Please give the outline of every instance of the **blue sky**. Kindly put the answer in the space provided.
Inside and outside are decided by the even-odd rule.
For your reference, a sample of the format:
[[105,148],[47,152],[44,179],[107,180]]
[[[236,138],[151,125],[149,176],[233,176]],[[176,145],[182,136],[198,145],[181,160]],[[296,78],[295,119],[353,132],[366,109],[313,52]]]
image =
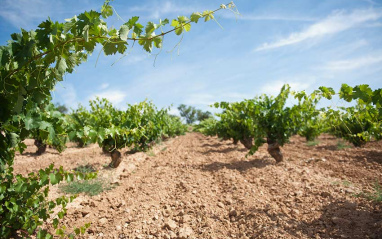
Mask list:
[[[177,106],[182,103],[210,111],[209,104],[219,101],[237,101],[263,93],[276,94],[284,83],[289,83],[293,90],[306,90],[310,92],[322,85],[338,89],[343,82],[350,85],[369,84],[373,89],[382,88],[382,0],[268,0],[237,0],[236,5],[242,16],[237,17],[229,11],[219,11],[215,16],[224,29],[212,21],[193,25],[191,31],[185,34],[179,48],[169,53],[178,42],[180,38],[172,34],[165,37],[164,48],[154,63],[155,55],[148,55],[137,46],[125,57],[120,60],[120,56],[106,57],[102,54],[96,65],[99,48],[88,61],[77,68],[75,73],[66,75],[64,82],[58,84],[52,94],[55,102],[59,102],[74,108],[80,103],[86,105],[88,101],[96,96],[105,97],[122,109],[128,103],[132,104],[147,99],[152,100],[158,107]],[[5,45],[11,33],[20,31],[20,27],[28,30],[35,29],[37,25],[49,16],[54,20],[60,21],[90,9],[99,10],[103,2],[99,0],[0,0],[0,45]],[[157,1],[151,0],[131,1],[115,0],[112,4],[122,18],[126,20],[133,16],[140,16],[140,23],[167,18],[172,19],[180,15],[190,16],[191,12],[216,9],[224,2],[213,0],[207,1],[171,0]],[[118,29],[123,22],[114,17],[107,22]]]

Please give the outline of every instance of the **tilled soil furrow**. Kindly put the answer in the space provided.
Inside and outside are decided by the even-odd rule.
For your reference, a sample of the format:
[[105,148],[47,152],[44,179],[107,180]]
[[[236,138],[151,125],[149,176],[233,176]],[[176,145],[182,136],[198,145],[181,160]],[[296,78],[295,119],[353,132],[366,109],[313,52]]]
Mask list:
[[[374,180],[382,180],[382,168],[376,155],[379,151],[378,145],[373,145],[368,148],[338,150],[330,147],[335,147],[335,139],[322,135],[322,145],[313,147],[306,146],[302,138],[296,137],[288,144],[283,147],[286,161],[278,165],[267,153],[266,146],[261,147],[253,156],[246,157],[247,150],[240,144],[235,145],[230,141],[222,141],[215,137],[206,137],[197,133],[191,133],[155,147],[153,153],[126,156],[118,169],[101,169],[100,176],[113,178],[114,189],[93,197],[82,195],[70,206],[64,222],[69,227],[92,221],[92,225],[83,238],[382,238],[382,213],[381,204],[354,195],[370,187]],[[104,161],[109,159],[90,148],[90,154],[104,157]],[[63,157],[69,161],[73,159],[64,152]],[[358,160],[366,154],[366,160]],[[102,164],[100,160],[94,163]]]

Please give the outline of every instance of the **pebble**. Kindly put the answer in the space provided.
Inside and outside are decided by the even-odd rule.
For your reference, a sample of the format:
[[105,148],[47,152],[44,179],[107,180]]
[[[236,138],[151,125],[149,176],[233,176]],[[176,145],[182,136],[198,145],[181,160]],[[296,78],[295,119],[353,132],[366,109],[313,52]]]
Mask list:
[[326,191],[322,192],[321,191],[321,196],[325,198],[329,197],[332,195],[328,192],[324,192]]
[[186,223],[191,221],[191,216],[189,215],[184,215],[182,218],[182,223]]
[[179,233],[179,237],[177,238],[181,239],[185,239],[189,237],[194,233],[192,229],[190,228],[191,227],[185,226],[181,228],[180,227]]
[[108,219],[106,218],[101,218],[100,220],[99,218],[99,223],[102,224],[106,224],[108,221]]
[[171,229],[169,230],[173,230],[178,227],[177,226],[176,222],[170,219],[167,219],[163,227],[166,228]]
[[222,202],[218,202],[217,205],[218,207],[223,208],[224,208],[224,204]]
[[339,225],[350,225],[351,223],[351,221],[343,218],[336,217],[332,217],[332,219],[331,219],[334,224]]
[[229,216],[232,217],[236,217],[238,215],[237,211],[233,208],[232,207],[229,213]]

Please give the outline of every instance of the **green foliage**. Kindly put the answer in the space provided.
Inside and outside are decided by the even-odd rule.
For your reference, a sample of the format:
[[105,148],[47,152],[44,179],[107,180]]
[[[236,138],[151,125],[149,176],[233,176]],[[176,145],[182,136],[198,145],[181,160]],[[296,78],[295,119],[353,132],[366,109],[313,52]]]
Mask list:
[[306,145],[309,146],[314,146],[319,145],[320,142],[316,140],[312,141],[307,141]]
[[[373,90],[367,85],[360,85],[353,87],[343,84],[338,94],[340,98],[349,102],[352,101],[356,101],[356,105],[350,107],[328,108],[325,113],[327,118],[327,124],[328,132],[338,137],[345,139],[357,147],[361,146],[373,139],[381,140],[382,136],[382,111],[381,107],[382,99],[382,89]],[[334,92],[331,92],[325,97],[330,99]]]
[[248,102],[249,113],[253,121],[254,127],[254,134],[255,142],[254,146],[251,150],[251,153],[256,151],[260,145],[261,145],[265,142],[259,139],[267,138],[267,143],[276,143],[282,146],[288,141],[290,136],[296,131],[294,123],[290,119],[292,118],[293,110],[289,107],[285,107],[286,102],[290,92],[290,88],[288,85],[284,85],[281,90],[278,96],[274,97],[270,97],[266,95],[263,95],[253,100]]
[[201,110],[191,106],[187,106],[184,104],[180,104],[177,109],[179,110],[181,117],[185,118],[187,123],[187,124],[191,124],[195,122],[195,121],[199,121],[200,122],[211,117],[212,116],[211,112],[207,111],[205,111],[205,112]]
[[263,143],[268,143],[268,152],[275,158],[282,156],[279,147],[285,144],[293,134],[299,134],[311,142],[323,132],[329,132],[352,143],[356,146],[360,146],[373,139],[382,139],[381,88],[373,91],[368,85],[360,85],[353,88],[344,84],[338,94],[340,98],[348,101],[357,100],[356,106],[322,109],[316,109],[317,105],[322,98],[331,99],[336,93],[332,88],[320,87],[310,95],[303,91],[294,93],[295,98],[298,99],[298,103],[291,107],[286,107],[286,102],[290,93],[290,89],[288,85],[283,86],[279,95],[275,97],[264,95],[239,102],[229,103],[225,102],[215,103],[213,107],[223,109],[222,113],[216,114],[221,120],[209,119],[203,121],[194,129],[207,135],[217,135],[224,140],[233,139],[233,143],[242,142],[246,148],[250,149],[249,154],[253,154]]
[[125,111],[116,109],[107,99],[98,99],[90,101],[90,112],[82,106],[70,115],[71,126],[69,130],[70,139],[76,142],[93,143],[97,143],[106,151],[110,152],[121,149],[125,147],[133,147],[139,151],[144,151],[151,147],[158,139],[166,138],[184,134],[186,130],[186,126],[181,123],[179,117],[167,115],[167,109],[157,110],[153,103],[145,101],[133,105],[129,105]]
[[63,114],[67,114],[68,112],[68,108],[63,104],[58,103],[56,104],[55,105],[56,110]]
[[315,90],[312,94],[308,95],[305,91],[295,93],[295,98],[298,99],[298,103],[292,107],[294,124],[298,126],[297,133],[301,136],[305,137],[307,141],[313,141],[323,132],[324,128],[323,120],[324,122],[323,114],[321,114],[322,110],[315,108],[322,96],[322,92]]
[[83,106],[79,105],[79,107],[73,112],[69,115],[67,117],[68,124],[67,131],[70,141],[78,143],[78,147],[83,147],[90,143],[92,138],[96,136],[96,132],[89,127],[91,118],[89,113]]
[[[2,179],[0,186],[0,198],[2,202],[0,206],[0,213],[2,221],[0,229],[0,235],[4,238],[8,238],[16,232],[20,230],[24,236],[28,236],[29,234],[33,234],[36,229],[49,219],[55,207],[60,206],[62,207],[58,214],[61,219],[66,214],[66,205],[75,198],[60,197],[54,200],[48,201],[47,198],[49,190],[49,185],[55,185],[62,181],[72,181],[76,178],[83,179],[90,179],[96,177],[96,173],[87,174],[79,173],[69,173],[64,171],[62,167],[56,170],[51,164],[50,168],[42,169],[37,173],[31,173],[26,177],[19,175],[14,175],[11,168],[4,172],[0,173]],[[46,231],[41,231],[40,234],[46,234]],[[58,223],[53,225],[56,228],[58,228]]]
[[196,113],[197,115],[197,120],[200,122],[209,118],[213,116],[212,115],[211,112],[207,111],[205,111],[205,112],[199,109],[198,109]]
[[11,123],[15,130],[21,138],[29,137],[34,139],[44,145],[51,145],[61,153],[66,147],[65,145],[68,140],[66,131],[67,123],[65,116],[60,112],[57,109],[52,103],[48,104],[43,107],[33,103],[28,103],[28,107],[31,109],[25,114],[19,114],[13,117],[13,119]]
[[93,180],[78,180],[70,182],[66,184],[61,185],[60,188],[61,191],[67,194],[77,194],[84,193],[88,195],[93,196],[97,195],[103,192],[103,191],[112,189],[109,182],[106,181],[101,179],[95,179]]
[[186,123],[189,124],[190,124],[194,123],[197,119],[197,109],[196,111],[195,107],[189,106],[184,105],[186,104],[180,104],[177,109],[179,110],[180,114],[180,116],[186,119]]
[[81,165],[75,168],[74,169],[75,172],[86,173],[96,172],[96,171],[92,165],[88,164],[84,165]]
[[356,196],[362,196],[368,199],[369,200],[374,201],[380,203],[382,202],[382,188],[378,181],[374,183],[373,190],[375,191],[371,192],[361,193]]
[[186,125],[182,123],[180,118],[177,116],[166,114],[163,115],[165,124],[163,128],[163,135],[165,138],[170,137],[174,137],[180,135],[184,135],[187,131],[187,125]]
[[220,118],[220,122],[216,124],[215,128],[217,135],[225,140],[232,139],[235,144],[240,141],[244,144],[246,148],[250,149],[252,146],[252,137],[253,139],[252,132],[250,127],[252,124],[252,120],[248,113],[247,108],[243,107],[242,102],[232,103],[222,102],[220,103],[215,103],[214,107],[219,107],[224,109],[222,113],[216,115]]
[[379,114],[379,110],[375,106],[366,104],[359,101],[356,106],[354,106],[345,108],[341,106],[338,110],[328,109],[326,113],[329,120],[330,126],[329,132],[334,135],[338,137],[342,138],[348,141],[357,147],[361,146],[365,144],[373,138],[380,139],[381,137],[381,126],[382,118]]
[[197,125],[194,126],[193,130],[201,133],[208,136],[216,136],[218,133],[217,125],[219,121],[214,118],[215,117],[211,117],[202,121]]

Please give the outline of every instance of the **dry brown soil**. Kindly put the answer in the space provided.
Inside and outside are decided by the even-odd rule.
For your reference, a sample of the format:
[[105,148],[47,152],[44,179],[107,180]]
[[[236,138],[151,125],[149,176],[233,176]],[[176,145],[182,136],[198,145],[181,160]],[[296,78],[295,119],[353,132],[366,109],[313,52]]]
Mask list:
[[[307,146],[304,139],[296,136],[283,149],[285,162],[276,165],[263,146],[255,155],[246,157],[247,150],[241,145],[234,145],[229,141],[222,141],[215,137],[206,137],[197,133],[191,133],[157,145],[150,153],[123,154],[123,161],[117,169],[108,169],[103,166],[111,161],[96,144],[80,149],[72,145],[61,154],[50,148],[42,157],[34,155],[35,148],[32,141],[27,141],[28,147],[27,152],[16,157],[15,171],[24,174],[47,166],[53,162],[57,167],[61,165],[67,170],[89,163],[99,170],[99,176],[114,185],[114,188],[95,196],[80,195],[74,202],[68,205],[68,213],[63,222],[69,228],[83,225],[88,222],[92,224],[83,238],[382,238],[382,203],[375,203],[363,197],[356,197],[357,192],[370,191],[376,181],[382,182],[382,142],[372,142],[361,148],[336,149],[337,139],[327,135],[320,136],[318,146]],[[63,193],[56,187],[51,187],[51,198]]]

